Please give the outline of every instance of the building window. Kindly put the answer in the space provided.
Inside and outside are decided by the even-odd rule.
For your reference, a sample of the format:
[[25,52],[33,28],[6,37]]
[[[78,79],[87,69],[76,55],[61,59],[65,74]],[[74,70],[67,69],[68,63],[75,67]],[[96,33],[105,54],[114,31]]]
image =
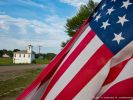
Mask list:
[[14,54],[14,57],[16,57],[16,54]]
[[21,54],[19,54],[19,57],[21,57]]
[[28,56],[30,59],[30,54]]
[[25,53],[24,56],[25,58]]

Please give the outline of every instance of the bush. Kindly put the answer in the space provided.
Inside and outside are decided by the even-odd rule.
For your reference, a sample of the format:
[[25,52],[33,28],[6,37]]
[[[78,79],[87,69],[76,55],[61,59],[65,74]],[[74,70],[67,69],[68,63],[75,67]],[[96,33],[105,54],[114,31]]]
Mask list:
[[35,64],[36,64],[36,60],[33,60],[32,63]]

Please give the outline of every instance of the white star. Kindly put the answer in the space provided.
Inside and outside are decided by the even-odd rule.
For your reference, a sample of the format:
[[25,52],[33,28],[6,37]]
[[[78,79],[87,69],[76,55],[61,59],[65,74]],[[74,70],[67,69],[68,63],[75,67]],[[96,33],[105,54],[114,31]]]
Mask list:
[[119,34],[118,35],[114,33],[114,37],[115,36],[113,40],[111,41],[117,41],[117,42],[119,46],[120,41],[125,39],[126,38],[122,37],[122,32]]
[[93,15],[93,17],[96,17],[97,13],[96,11]]
[[121,8],[124,7],[127,9],[129,5],[132,5],[133,3],[130,3],[129,0],[125,1],[127,2],[123,2],[123,6],[122,4]]
[[105,21],[107,22],[103,22],[103,26],[102,24],[101,28],[104,28],[105,31],[106,27],[110,25],[108,22],[110,20]]
[[101,17],[101,15],[100,13],[97,17],[96,15],[95,21],[97,21],[98,23],[98,21]]
[[105,14],[109,14],[109,15],[115,10],[112,6],[112,8],[108,9],[108,12]]
[[112,2],[116,2],[116,0],[112,0]]
[[126,21],[127,22],[129,21],[124,17],[126,17],[126,13],[123,17],[118,16],[119,19],[117,23],[121,23],[122,27]]
[[102,10],[106,5],[105,3],[102,7]]
[[112,0],[112,2],[116,2],[116,0]]

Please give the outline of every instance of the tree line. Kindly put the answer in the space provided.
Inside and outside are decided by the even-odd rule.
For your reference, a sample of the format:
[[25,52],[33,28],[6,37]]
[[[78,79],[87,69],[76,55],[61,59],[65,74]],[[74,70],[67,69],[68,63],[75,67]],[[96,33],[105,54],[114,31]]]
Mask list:
[[[54,53],[35,53],[35,58],[38,59],[44,59],[51,60],[57,55]],[[0,50],[0,57],[1,57],[5,54],[10,55],[8,56],[12,58],[13,56],[13,52],[21,51],[18,49],[10,50],[2,49],[4,50]]]
[[[81,6],[76,14],[77,15],[75,15],[71,18],[67,19],[67,21],[65,27],[65,31],[69,37],[73,37],[76,32],[83,23],[91,14],[94,10],[98,4],[99,3],[92,1],[94,0],[88,0],[88,3],[85,5],[81,5]],[[61,47],[64,47],[69,40],[62,42]]]

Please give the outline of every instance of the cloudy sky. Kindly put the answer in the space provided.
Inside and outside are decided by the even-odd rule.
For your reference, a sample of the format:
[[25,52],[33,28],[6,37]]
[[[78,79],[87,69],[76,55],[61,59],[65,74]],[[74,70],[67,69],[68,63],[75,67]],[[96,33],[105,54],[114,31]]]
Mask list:
[[[87,3],[88,0],[0,0],[0,49],[5,49],[12,50],[17,48],[18,49],[24,50],[31,40],[31,43],[34,47],[34,51],[38,52],[38,45],[42,46],[41,51],[42,52],[51,52],[58,53],[61,49],[60,45],[62,41],[66,41],[69,38],[65,32],[64,33],[65,29],[64,27],[66,22],[66,19],[71,17],[76,14],[77,11],[80,6],[81,5]],[[98,2],[101,0],[93,0]]]

